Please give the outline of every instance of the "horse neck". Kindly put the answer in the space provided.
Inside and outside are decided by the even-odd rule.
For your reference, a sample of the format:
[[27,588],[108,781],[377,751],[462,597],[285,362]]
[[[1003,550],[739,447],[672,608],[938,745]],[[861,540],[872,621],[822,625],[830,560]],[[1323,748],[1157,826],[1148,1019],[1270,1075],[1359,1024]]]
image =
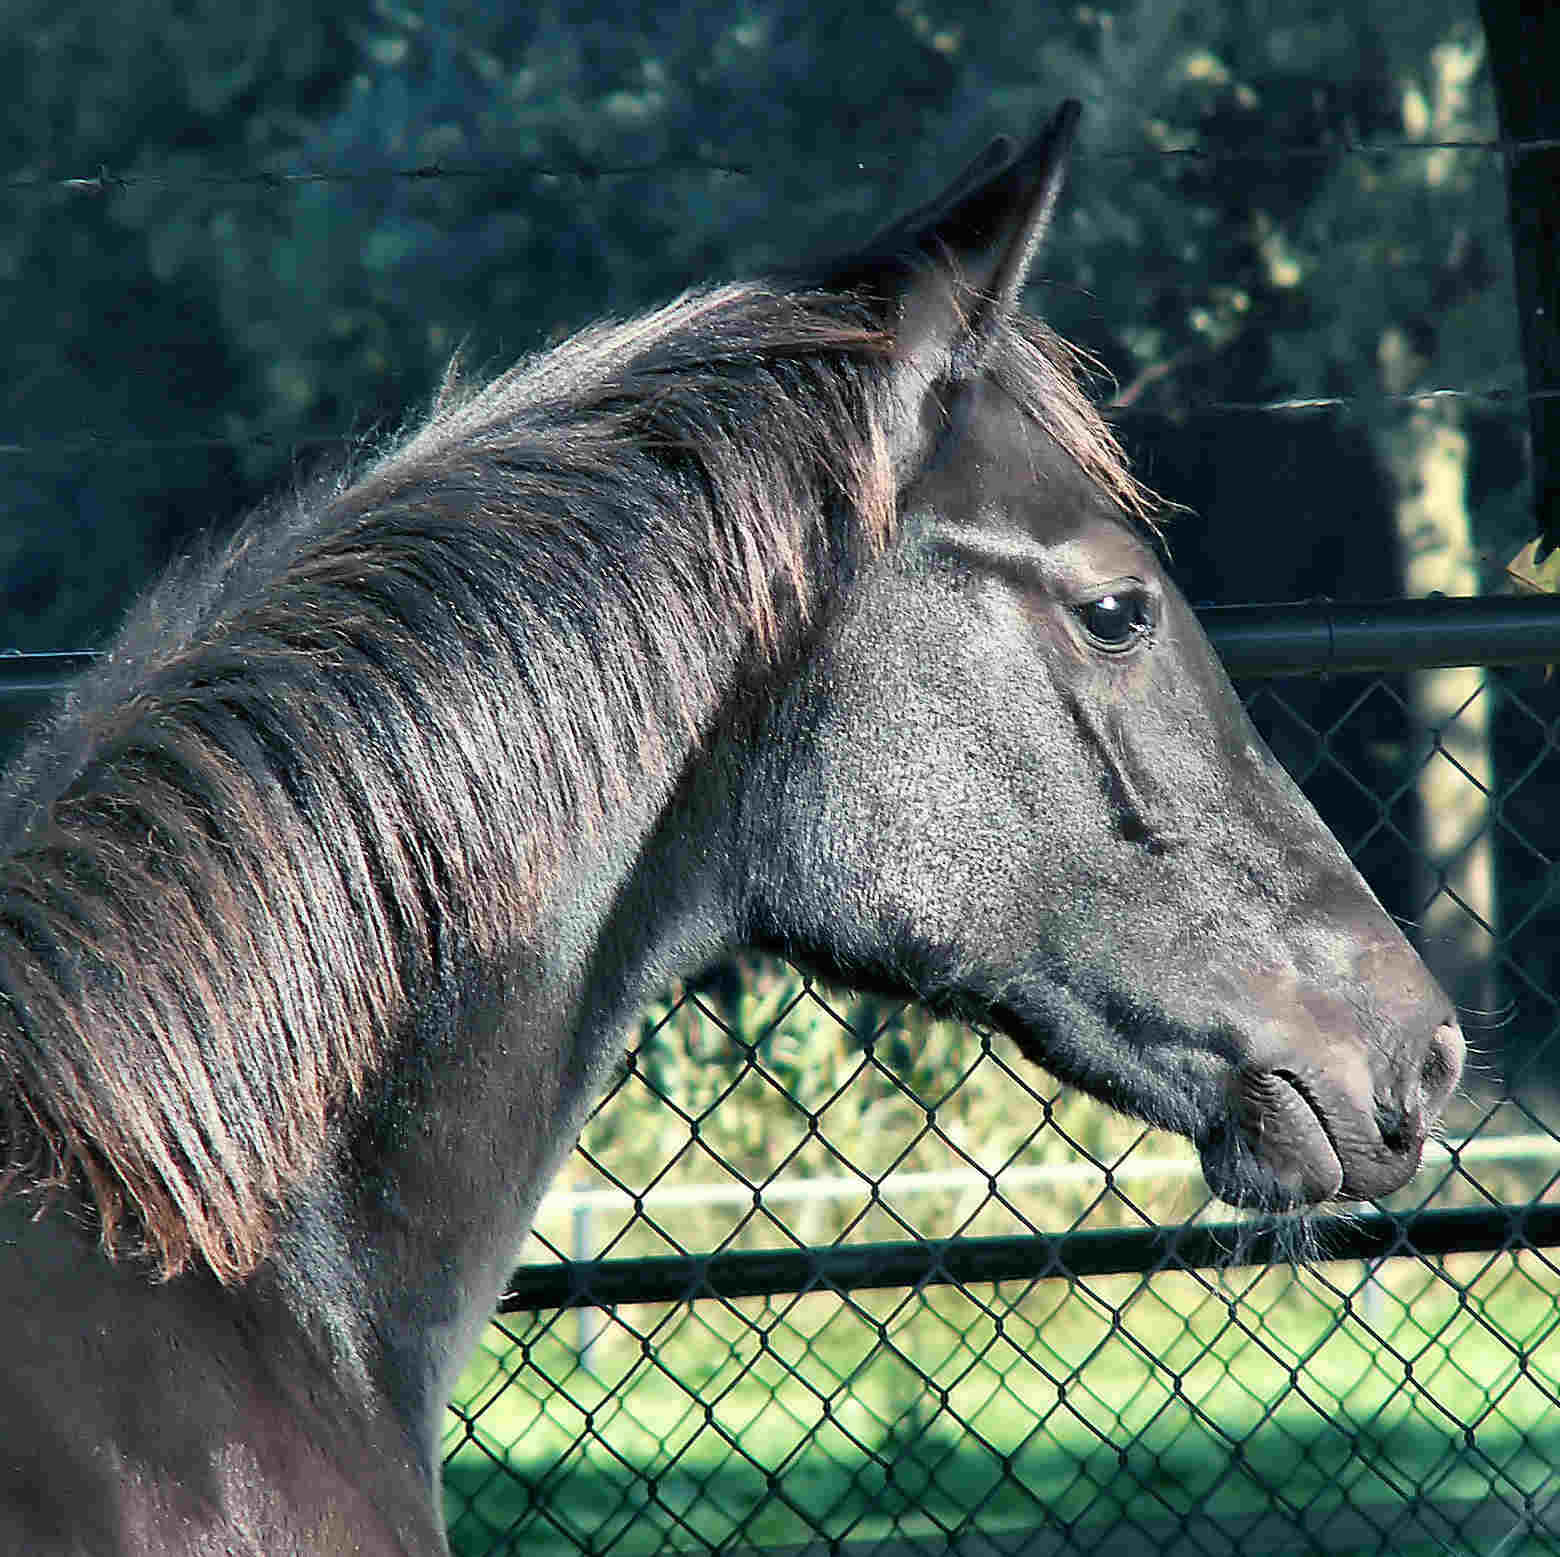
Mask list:
[[613,827],[574,847],[525,942],[502,964],[483,971],[423,1014],[410,1065],[388,1076],[346,1158],[351,1167],[324,1180],[283,1229],[282,1285],[312,1328],[391,1405],[432,1461],[445,1404],[520,1252],[540,1199],[574,1143],[623,1048],[630,1025],[644,1003],[676,978],[710,961],[735,939],[728,884],[707,862],[730,866],[729,853],[710,835],[726,826],[723,763],[709,759],[682,787],[648,777],[614,813]]
[[[692,762],[691,742],[672,771],[641,776],[602,826],[573,841],[522,942],[431,994],[408,1036],[318,1170],[292,1197],[271,1256],[248,1282],[225,1288],[198,1266],[160,1285],[134,1259],[106,1263],[64,1206],[34,1226],[25,1200],[0,1206],[0,1237],[13,1235],[22,1257],[0,1263],[0,1318],[14,1317],[0,1365],[0,1444],[23,1443],[26,1425],[2,1420],[13,1410],[45,1418],[61,1391],[82,1401],[77,1439],[54,1447],[87,1478],[87,1444],[125,1460],[125,1476],[103,1481],[105,1533],[125,1514],[117,1486],[127,1478],[173,1506],[183,1486],[234,1484],[265,1500],[271,1519],[310,1518],[325,1486],[335,1507],[354,1508],[352,1534],[365,1551],[441,1550],[441,1537],[426,1521],[438,1479],[438,1437],[445,1403],[519,1253],[539,1199],[576,1137],[640,1006],[670,979],[715,955],[731,938],[727,890],[700,861],[728,857],[711,834],[725,824],[720,762]],[[23,1530],[9,1543],[4,1478],[0,1476],[0,1549],[44,1549]],[[336,1550],[277,1522],[275,1549]],[[150,1420],[185,1425],[150,1433]],[[115,1381],[135,1379],[133,1399]]]

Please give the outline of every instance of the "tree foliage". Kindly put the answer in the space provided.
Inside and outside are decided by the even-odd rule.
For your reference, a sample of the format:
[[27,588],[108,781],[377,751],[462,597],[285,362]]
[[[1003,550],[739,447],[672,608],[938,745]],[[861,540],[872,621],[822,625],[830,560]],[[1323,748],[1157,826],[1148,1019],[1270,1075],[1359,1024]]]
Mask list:
[[[1445,0],[1405,13],[1329,5],[1131,0],[1063,9],[916,0],[822,9],[794,0],[610,7],[366,1],[321,12],[282,0],[228,10],[153,3],[131,15],[25,2],[14,8],[5,51],[8,237],[0,253],[12,305],[12,376],[3,475],[7,639],[49,648],[96,637],[146,570],[208,523],[224,521],[334,440],[396,425],[455,348],[496,364],[602,312],[622,313],[711,276],[742,273],[836,245],[894,211],[992,132],[1023,130],[1064,92],[1085,98],[1086,151],[1038,303],[1097,352],[1132,400],[1147,453],[1172,488],[1206,427],[1155,429],[1204,401],[1370,392],[1377,341],[1392,322],[1420,360],[1463,387],[1512,387],[1520,364],[1509,319],[1499,161],[1447,152],[1435,179],[1424,156],[1305,155],[1423,133],[1412,120],[1448,50],[1467,62],[1468,127],[1493,131],[1475,13]],[[1509,435],[1490,463],[1516,488]],[[1210,511],[1195,471],[1181,484]]]

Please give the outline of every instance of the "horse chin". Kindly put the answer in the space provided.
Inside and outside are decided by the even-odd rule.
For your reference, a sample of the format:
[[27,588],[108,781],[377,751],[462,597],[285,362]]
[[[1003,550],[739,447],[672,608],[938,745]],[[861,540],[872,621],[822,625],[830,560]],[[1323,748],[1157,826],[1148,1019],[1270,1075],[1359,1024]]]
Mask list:
[[1231,1205],[1274,1211],[1290,1210],[1335,1199],[1345,1188],[1345,1170],[1337,1148],[1315,1106],[1295,1080],[1276,1070],[1245,1068],[1238,1073],[1233,1088],[1231,1119],[1227,1127],[1199,1143],[1204,1176],[1212,1192]]

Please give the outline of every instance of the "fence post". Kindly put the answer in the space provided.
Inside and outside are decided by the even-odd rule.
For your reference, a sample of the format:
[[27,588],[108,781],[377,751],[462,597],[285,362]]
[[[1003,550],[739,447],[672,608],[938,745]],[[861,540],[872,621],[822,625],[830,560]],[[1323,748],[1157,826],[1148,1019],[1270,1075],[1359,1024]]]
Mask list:
[[[599,1310],[582,1305],[575,1309],[576,1351],[580,1367],[594,1376],[596,1347],[603,1325]],[[589,1202],[582,1192],[575,1200],[571,1215],[571,1258],[576,1262],[588,1261],[593,1255],[591,1227],[592,1216]],[[588,1191],[592,1186],[587,1178],[575,1181],[574,1190],[581,1192]]]
[[1378,1274],[1385,1262],[1378,1258],[1362,1261],[1363,1279],[1359,1288],[1359,1311],[1362,1318],[1374,1331],[1381,1332],[1384,1328],[1386,1292]]

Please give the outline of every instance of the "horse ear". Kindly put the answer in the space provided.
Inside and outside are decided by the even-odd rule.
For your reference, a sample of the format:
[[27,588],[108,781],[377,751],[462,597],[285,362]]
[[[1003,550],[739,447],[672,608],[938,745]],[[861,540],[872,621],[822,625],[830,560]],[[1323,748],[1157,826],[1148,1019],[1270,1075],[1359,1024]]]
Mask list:
[[996,140],[937,197],[893,224],[836,272],[838,278],[891,306],[902,359],[912,361],[933,378],[962,378],[977,372],[996,328],[1016,311],[1022,287],[1048,227],[1059,196],[1081,112],[1078,101],[1066,100],[1036,137],[1020,150],[1004,138]]

